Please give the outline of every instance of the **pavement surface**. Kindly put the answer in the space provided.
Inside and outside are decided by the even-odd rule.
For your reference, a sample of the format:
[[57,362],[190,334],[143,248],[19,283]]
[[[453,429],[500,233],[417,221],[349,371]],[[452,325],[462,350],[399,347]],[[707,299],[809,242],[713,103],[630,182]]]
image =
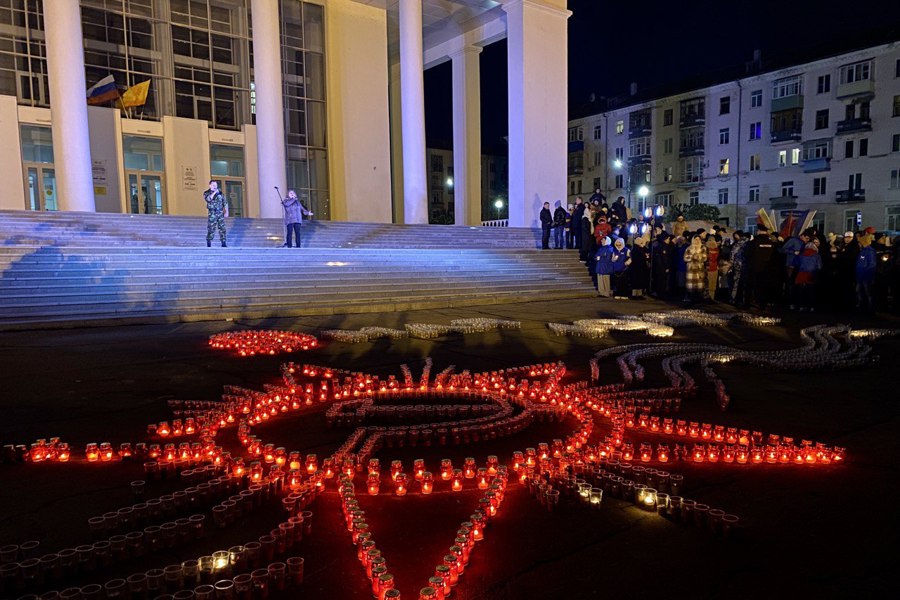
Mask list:
[[[893,503],[900,495],[900,417],[896,388],[900,339],[884,338],[872,342],[880,361],[866,367],[823,373],[774,373],[748,365],[727,365],[718,370],[733,399],[728,412],[720,412],[703,378],[698,396],[686,402],[678,418],[770,432],[847,447],[848,463],[834,466],[672,464],[669,470],[685,475],[685,496],[740,516],[742,528],[732,540],[659,517],[618,500],[606,499],[598,512],[571,506],[549,514],[520,486],[514,485],[451,597],[466,600],[665,597],[694,598],[870,597],[893,590],[900,513]],[[21,444],[58,435],[79,451],[88,442],[145,441],[147,424],[171,418],[167,399],[211,400],[221,397],[223,384],[259,389],[266,383],[279,383],[279,363],[290,360],[400,377],[400,365],[406,363],[417,377],[427,356],[434,360],[433,374],[450,365],[477,372],[562,359],[568,367],[567,382],[589,378],[592,353],[614,345],[658,341],[639,332],[613,332],[602,340],[553,336],[545,323],[680,308],[652,301],[581,300],[377,314],[0,333],[0,442]],[[40,555],[91,541],[86,519],[132,503],[129,482],[144,477],[140,464],[0,464],[0,545],[40,539]],[[460,494],[438,493],[431,496],[361,498],[361,504],[405,598],[415,598],[450,545],[455,531],[473,510],[481,493],[472,490]],[[317,350],[289,355],[240,358],[207,348],[207,337],[215,333],[251,328],[293,329],[309,333],[331,328],[400,327],[406,322],[445,323],[464,316],[520,320],[521,330],[353,344],[326,341]],[[315,501],[314,531],[295,551],[307,560],[304,586],[282,597],[350,600],[373,597],[341,521],[339,497],[331,490]],[[781,326],[679,327],[670,342],[715,342],[745,349],[793,348],[800,344],[799,330],[808,325],[847,323],[855,327],[900,327],[900,319],[784,312]],[[165,551],[37,590],[4,590],[4,598],[96,582],[178,562],[258,538],[282,520],[282,510],[273,508],[176,551]],[[458,460],[495,454],[508,463],[512,452],[562,435],[561,424],[541,424],[509,438],[462,447],[385,449],[379,455],[382,466],[399,457],[410,470],[413,458],[424,457],[431,465],[444,456]],[[287,420],[266,430],[266,438],[291,449],[327,456],[347,437],[349,431],[325,428],[322,412]],[[601,384],[620,381],[614,362],[601,362]],[[152,483],[150,497],[179,489],[176,481]],[[707,305],[705,310],[731,312],[727,305]]]

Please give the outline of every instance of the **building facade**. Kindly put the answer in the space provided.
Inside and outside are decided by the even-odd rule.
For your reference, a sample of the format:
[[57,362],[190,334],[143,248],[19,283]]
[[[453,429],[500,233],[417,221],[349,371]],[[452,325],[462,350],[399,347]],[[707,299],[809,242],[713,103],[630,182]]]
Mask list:
[[[781,217],[791,210],[817,210],[815,221],[824,231],[842,232],[872,226],[879,230],[900,231],[900,41],[735,80],[706,88],[622,107],[569,122],[569,198],[590,193],[599,186],[607,196],[627,196],[633,211],[655,205],[706,204],[718,206],[723,222],[735,228],[753,228],[760,207]],[[647,196],[639,196],[640,186],[646,186]]]
[[[454,158],[452,150],[441,148],[427,148],[429,222],[435,224],[453,224],[455,212],[456,180],[454,176]],[[508,214],[508,159],[504,156],[482,154],[481,159],[480,204],[480,221],[487,221],[505,219]]]

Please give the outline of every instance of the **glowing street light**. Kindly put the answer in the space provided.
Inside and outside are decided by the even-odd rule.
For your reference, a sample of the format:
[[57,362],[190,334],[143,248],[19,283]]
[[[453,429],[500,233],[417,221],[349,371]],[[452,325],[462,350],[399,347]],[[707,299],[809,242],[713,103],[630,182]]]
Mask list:
[[453,187],[454,183],[454,181],[452,177],[447,177],[446,182],[447,187]]
[[649,188],[645,185],[643,185],[639,187],[638,191],[638,195],[644,200],[649,193]]
[[500,220],[500,212],[504,205],[504,204],[503,200],[498,198],[494,203],[494,205],[497,210],[497,219]]
[[615,159],[613,163],[613,166],[617,169],[621,169],[623,165],[623,164],[622,160],[619,159]]

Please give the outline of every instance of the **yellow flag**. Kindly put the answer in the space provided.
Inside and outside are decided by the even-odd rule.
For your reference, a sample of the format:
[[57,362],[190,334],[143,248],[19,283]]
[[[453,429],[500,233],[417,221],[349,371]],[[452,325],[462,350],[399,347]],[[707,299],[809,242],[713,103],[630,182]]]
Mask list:
[[133,107],[142,106],[146,103],[149,90],[150,81],[149,79],[131,87],[124,92],[121,97],[122,106],[126,108]]

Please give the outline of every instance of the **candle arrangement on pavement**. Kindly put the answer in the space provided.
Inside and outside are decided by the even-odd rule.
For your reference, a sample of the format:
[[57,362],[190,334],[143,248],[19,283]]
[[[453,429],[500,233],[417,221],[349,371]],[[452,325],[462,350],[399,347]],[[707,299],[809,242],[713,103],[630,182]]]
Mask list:
[[251,330],[247,331],[226,332],[210,336],[209,341],[210,348],[230,350],[240,356],[273,355],[311,349],[317,347],[318,343],[314,336],[297,332],[273,330]]

